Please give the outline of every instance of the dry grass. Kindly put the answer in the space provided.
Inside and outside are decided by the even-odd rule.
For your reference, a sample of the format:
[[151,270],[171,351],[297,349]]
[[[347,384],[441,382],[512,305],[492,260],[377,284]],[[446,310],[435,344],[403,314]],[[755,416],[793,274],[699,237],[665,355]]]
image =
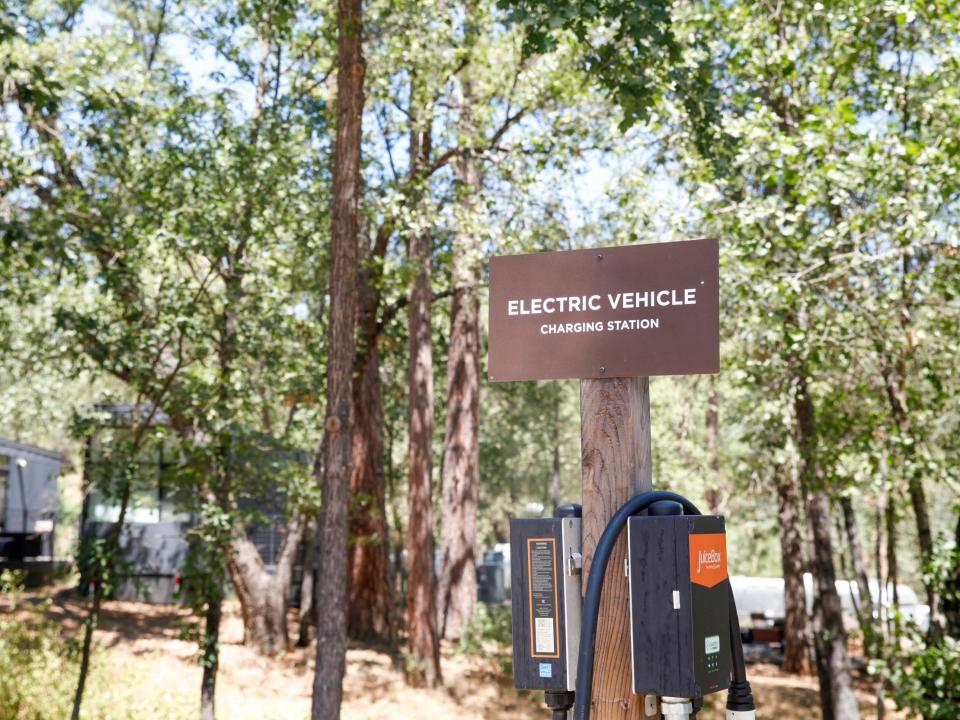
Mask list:
[[[506,656],[500,648],[483,657],[460,654],[452,647],[444,647],[443,667],[445,686],[437,691],[407,687],[397,659],[374,649],[351,646],[348,656],[343,717],[347,720],[421,720],[427,718],[453,717],[459,720],[541,720],[548,716],[537,694],[514,691],[511,678],[501,669]],[[200,679],[195,643],[180,636],[182,627],[191,619],[187,612],[175,608],[128,602],[107,602],[97,638],[111,683],[132,691],[163,718],[195,717]],[[261,658],[242,645],[242,627],[237,604],[229,603],[222,632],[220,672],[218,678],[218,717],[231,720],[285,720],[309,716],[313,662],[313,649],[295,649],[275,660]],[[798,720],[819,717],[816,678],[785,676],[774,664],[751,665],[751,679],[762,717],[778,720]],[[54,594],[48,613],[70,635],[77,633],[83,607],[72,593],[63,589]],[[876,707],[870,685],[864,681],[858,688],[864,718],[876,717]],[[721,708],[722,696],[715,696],[709,707]],[[705,718],[723,716],[711,710],[700,715]],[[888,711],[886,718],[904,717]]]

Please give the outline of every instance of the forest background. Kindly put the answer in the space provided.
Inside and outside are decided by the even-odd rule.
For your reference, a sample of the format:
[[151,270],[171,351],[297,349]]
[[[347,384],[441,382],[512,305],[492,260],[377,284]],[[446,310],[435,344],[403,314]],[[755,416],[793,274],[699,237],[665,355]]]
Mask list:
[[[301,638],[319,637],[313,716],[335,716],[346,637],[401,647],[409,683],[440,684],[439,639],[460,640],[476,614],[474,566],[481,548],[507,540],[507,520],[579,496],[579,408],[575,382],[491,384],[485,380],[486,260],[493,254],[720,237],[723,371],[715,376],[656,378],[651,383],[655,486],[674,489],[728,518],[731,566],[737,574],[784,576],[788,595],[786,669],[820,672],[824,716],[849,718],[846,632],[858,635],[880,691],[926,717],[957,717],[960,656],[958,457],[960,318],[957,217],[960,156],[960,18],[949,2],[539,2],[339,1],[245,0],[241,2],[14,0],[0,13],[0,221],[4,238],[0,287],[0,435],[61,450],[80,468],[94,403],[124,402],[148,408],[112,439],[109,462],[84,482],[122,507],[114,532],[83,551],[80,572],[93,583],[73,705],[78,714],[102,603],[123,569],[116,543],[143,479],[138,458],[163,443],[177,447],[176,502],[196,518],[185,601],[196,611],[203,717],[213,717],[222,604],[229,589],[242,604],[246,642],[265,655],[283,654],[291,640],[285,609],[299,547],[342,548],[320,554],[315,597],[328,611]],[[925,636],[896,619],[861,608],[859,628],[843,627],[828,598],[834,577],[911,583],[931,607],[933,626]],[[259,563],[246,531],[258,518],[257,501],[279,488],[288,529],[272,575]],[[812,571],[823,598],[808,619],[800,598],[803,571]],[[312,464],[276,460],[279,451],[312,456]]]

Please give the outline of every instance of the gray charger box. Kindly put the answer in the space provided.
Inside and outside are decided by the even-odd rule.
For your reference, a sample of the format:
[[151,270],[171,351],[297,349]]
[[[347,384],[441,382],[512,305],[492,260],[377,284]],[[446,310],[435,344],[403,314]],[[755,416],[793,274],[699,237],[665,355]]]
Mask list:
[[576,682],[581,620],[581,574],[579,563],[581,548],[581,518],[514,519],[510,521],[513,662],[515,686],[522,689],[574,691]]

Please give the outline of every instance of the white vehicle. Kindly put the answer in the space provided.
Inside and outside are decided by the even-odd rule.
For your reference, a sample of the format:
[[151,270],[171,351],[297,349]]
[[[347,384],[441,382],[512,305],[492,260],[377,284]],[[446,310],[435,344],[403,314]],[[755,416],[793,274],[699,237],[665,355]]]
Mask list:
[[[784,583],[782,578],[730,576],[741,627],[781,627],[785,616]],[[897,590],[898,609],[905,619],[915,623],[924,632],[928,629],[930,620],[929,606],[921,603],[911,587],[898,583]],[[857,623],[856,605],[860,600],[857,584],[844,580],[838,580],[835,585],[841,601],[846,627],[855,627]],[[876,581],[870,581],[869,585],[874,608],[874,617],[886,619],[893,606],[892,586],[888,586],[881,594]],[[805,598],[807,614],[812,613],[815,593],[813,578],[809,573],[804,573]]]

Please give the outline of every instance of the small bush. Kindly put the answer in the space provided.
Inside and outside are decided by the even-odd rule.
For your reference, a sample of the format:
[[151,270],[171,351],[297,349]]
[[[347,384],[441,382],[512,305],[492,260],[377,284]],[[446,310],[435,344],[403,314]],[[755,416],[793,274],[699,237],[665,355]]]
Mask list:
[[23,592],[25,575],[23,570],[4,569],[0,574],[0,594],[11,596],[15,599]]
[[[44,614],[50,601],[36,605],[19,602],[23,589],[23,574],[5,570],[0,576],[0,593],[12,602],[12,608],[5,602],[0,613],[0,720],[63,720],[70,717],[79,670],[80,654],[78,641],[64,637],[61,626],[47,619]],[[162,708],[148,698],[138,697],[139,678],[125,669],[121,678],[110,678],[101,657],[95,647],[87,680],[82,711],[83,720],[179,720],[192,717],[196,714],[173,697]]]
[[0,674],[0,717],[16,720],[60,720],[70,715],[74,687],[77,675],[76,646],[63,640],[59,626],[43,619],[36,622],[23,620],[12,615],[2,615],[0,619]]
[[499,605],[480,604],[467,626],[461,638],[458,651],[465,654],[488,654],[485,645],[495,644],[502,646],[510,646],[512,641],[511,631],[512,617],[511,606]]
[[890,679],[894,697],[900,709],[905,709],[928,720],[955,720],[960,717],[960,641],[946,636],[938,645],[919,649],[909,655],[905,663],[898,665]]

